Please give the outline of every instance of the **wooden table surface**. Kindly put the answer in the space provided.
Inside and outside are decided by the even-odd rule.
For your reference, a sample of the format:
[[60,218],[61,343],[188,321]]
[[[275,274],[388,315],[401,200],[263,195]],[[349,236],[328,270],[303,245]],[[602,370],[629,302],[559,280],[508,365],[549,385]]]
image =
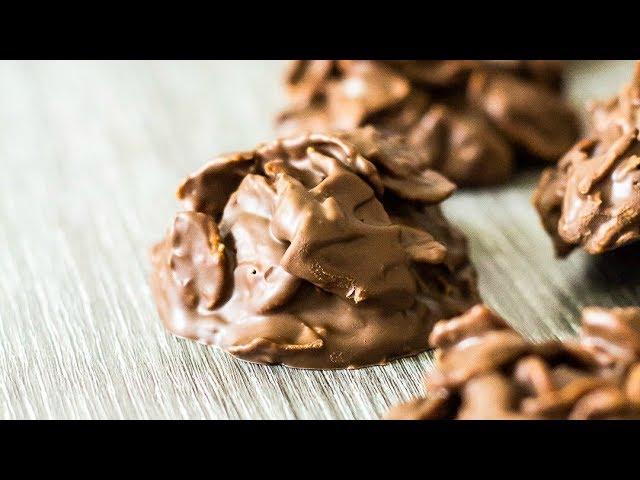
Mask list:
[[[285,102],[279,83],[282,62],[0,62],[0,419],[128,418],[189,419],[228,418],[377,419],[391,405],[421,392],[423,373],[433,364],[429,353],[377,367],[353,371],[306,371],[244,363],[222,352],[170,336],[161,328],[148,286],[148,247],[160,238],[178,207],[172,195],[179,180],[217,153],[247,148],[272,136],[272,116]],[[468,234],[484,299],[525,334],[538,338],[561,337],[575,334],[579,308],[585,305],[627,305],[640,303],[640,249],[632,247],[594,259],[579,251],[563,262],[553,258],[551,243],[540,226],[529,200],[538,172],[521,173],[508,187],[459,192],[444,205],[449,218]],[[611,95],[631,74],[630,62],[572,62],[568,92],[577,105],[591,96]]]

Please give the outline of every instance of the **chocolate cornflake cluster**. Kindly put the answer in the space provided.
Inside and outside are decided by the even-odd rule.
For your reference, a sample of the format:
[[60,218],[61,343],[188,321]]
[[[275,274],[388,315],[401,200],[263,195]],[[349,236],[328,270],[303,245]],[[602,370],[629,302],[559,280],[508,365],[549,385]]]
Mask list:
[[231,354],[250,361],[310,368],[351,368],[384,363],[393,358],[417,353],[427,348],[427,338],[435,321],[458,315],[478,301],[475,272],[468,261],[464,236],[446,222],[438,206],[456,187],[443,176],[432,170],[400,137],[384,135],[370,127],[345,133],[307,134],[280,139],[251,150],[218,157],[185,180],[177,193],[186,210],[177,214],[166,238],[152,249],[152,290],[164,325],[176,335],[223,348]]
[[551,236],[559,256],[565,256],[578,245],[591,254],[599,254],[640,239],[640,63],[637,63],[632,81],[622,89],[618,96],[606,101],[592,103],[589,109],[591,120],[590,135],[576,144],[560,161],[556,168],[546,169],[543,173],[533,198],[544,227]]
[[640,418],[640,308],[588,308],[583,311],[581,338],[575,341],[549,341],[538,343],[528,341],[511,329],[506,322],[483,305],[476,305],[462,316],[437,323],[430,337],[431,346],[439,348],[437,369],[426,379],[428,398],[415,400],[394,408],[386,417],[393,419],[602,419]]
[[508,179],[513,172],[516,153],[550,162],[554,162],[569,149],[579,133],[578,121],[572,110],[561,96],[563,62],[540,60],[499,61],[444,60],[433,61],[312,60],[292,62],[286,76],[286,83],[293,105],[278,117],[277,122],[281,132],[319,131],[338,128],[347,130],[370,124],[382,131],[403,134],[420,153],[423,162],[462,186],[498,184]]

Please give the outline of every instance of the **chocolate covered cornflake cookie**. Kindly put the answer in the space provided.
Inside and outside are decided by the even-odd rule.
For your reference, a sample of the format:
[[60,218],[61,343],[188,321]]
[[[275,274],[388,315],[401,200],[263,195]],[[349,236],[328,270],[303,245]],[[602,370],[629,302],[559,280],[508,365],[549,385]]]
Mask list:
[[286,84],[293,105],[278,117],[277,122],[281,132],[318,131],[335,128],[348,130],[365,125],[372,125],[384,132],[402,133],[420,151],[428,165],[460,185],[487,185],[501,183],[510,177],[514,168],[514,152],[520,152],[553,163],[571,146],[578,134],[578,123],[575,114],[560,96],[563,63],[556,61],[473,61],[467,60],[417,61],[312,60],[292,62],[286,76]]
[[236,356],[249,361],[309,368],[352,368],[385,363],[392,359],[426,350],[428,335],[435,321],[460,314],[478,301],[475,273],[468,260],[464,236],[445,221],[438,205],[454,191],[455,185],[433,170],[400,138],[383,135],[368,127],[347,133],[305,134],[265,143],[252,150],[220,156],[186,179],[177,192],[185,210],[177,214],[164,240],[152,249],[152,290],[164,325],[175,335],[219,347]]
[[533,201],[545,229],[552,236],[558,256],[565,256],[578,245],[591,254],[599,254],[640,239],[640,63],[637,63],[632,81],[622,89],[618,96],[604,102],[595,102],[590,106],[591,126],[590,136],[578,142],[560,161],[557,167],[544,170],[534,195]]
[[550,341],[535,343],[526,340],[509,327],[507,323],[483,305],[477,305],[460,317],[437,323],[430,337],[431,346],[439,348],[437,368],[426,378],[428,398],[415,400],[394,408],[386,417],[392,419],[596,419],[640,418],[640,308],[588,308],[583,311],[581,338],[576,341]]

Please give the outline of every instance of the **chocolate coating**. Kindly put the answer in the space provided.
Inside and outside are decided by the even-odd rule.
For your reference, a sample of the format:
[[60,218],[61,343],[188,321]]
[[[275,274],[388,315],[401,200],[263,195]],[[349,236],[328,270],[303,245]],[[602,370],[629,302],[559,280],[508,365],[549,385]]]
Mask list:
[[519,145],[537,157],[551,161],[555,161],[577,137],[574,113],[559,96],[551,94],[549,90],[532,82],[525,82],[510,74],[481,71],[472,73],[468,83],[467,93],[469,101],[485,114],[512,143]]
[[163,323],[175,335],[218,346],[243,360],[305,368],[353,368],[382,363],[427,349],[427,337],[435,321],[459,314],[478,300],[475,272],[467,259],[465,237],[446,222],[437,205],[451,194],[456,186],[424,164],[423,158],[405,144],[402,138],[382,135],[371,127],[346,133],[300,135],[260,145],[255,150],[218,157],[184,181],[177,191],[186,211],[178,213],[165,239],[153,248],[151,286]]
[[575,142],[578,132],[578,123],[573,111],[560,97],[563,63],[555,61],[483,61],[459,60],[416,61],[315,60],[292,62],[286,76],[286,84],[293,104],[276,119],[280,130],[285,133],[339,129],[347,130],[370,124],[382,131],[405,134],[412,145],[421,151],[431,168],[441,172],[459,185],[489,185],[505,182],[514,171],[515,151],[526,151],[530,156],[553,162]]
[[617,97],[608,101],[594,103],[591,107],[591,131],[589,136],[576,144],[560,161],[555,169],[544,170],[533,198],[544,227],[553,238],[557,254],[565,255],[578,245],[591,254],[598,254],[637,240],[640,236],[640,63],[638,63],[631,83],[623,88]]
[[439,322],[430,335],[431,346],[439,348],[437,369],[427,377],[428,398],[418,399],[396,407],[388,413],[387,418],[396,419],[594,419],[640,418],[640,308],[588,308],[583,311],[581,338],[577,341],[552,341],[537,343],[527,341],[508,326],[506,322],[483,305],[477,305],[460,317]]

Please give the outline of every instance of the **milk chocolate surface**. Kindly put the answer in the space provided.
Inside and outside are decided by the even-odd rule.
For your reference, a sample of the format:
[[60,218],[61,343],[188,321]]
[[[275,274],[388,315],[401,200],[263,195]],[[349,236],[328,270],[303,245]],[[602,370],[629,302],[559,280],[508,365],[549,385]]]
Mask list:
[[546,230],[552,236],[558,255],[564,256],[578,246],[592,254],[598,254],[640,239],[640,111],[640,64],[638,62],[632,81],[622,89],[618,96],[607,101],[595,102],[590,106],[591,130],[588,137],[580,141],[561,159],[556,168],[545,169],[539,182],[533,200]]
[[278,117],[277,121],[281,132],[317,131],[337,128],[346,130],[370,124],[384,132],[401,133],[424,154],[430,168],[440,171],[459,185],[489,185],[503,182],[511,176],[517,152],[553,163],[572,145],[578,134],[578,123],[573,111],[560,96],[563,62],[551,61],[472,61],[468,60],[408,61],[316,60],[292,62],[286,76],[286,85],[293,105]]
[[435,321],[457,315],[478,301],[475,273],[468,260],[464,236],[446,222],[438,205],[456,189],[446,178],[429,168],[428,162],[399,137],[383,135],[369,127],[348,133],[306,134],[280,139],[248,151],[220,156],[186,179],[177,191],[185,210],[177,214],[164,240],[152,249],[152,289],[163,323],[173,334],[218,347],[244,360],[306,368],[352,368],[385,363],[392,359],[426,350],[428,335]]
[[431,346],[439,348],[437,368],[427,378],[427,398],[421,398],[393,408],[386,417],[392,419],[600,419],[640,418],[640,308],[588,308],[583,311],[581,337],[574,341],[550,341],[538,343],[527,341],[508,326],[506,322],[483,305],[477,305],[460,317],[438,322],[430,336]]

